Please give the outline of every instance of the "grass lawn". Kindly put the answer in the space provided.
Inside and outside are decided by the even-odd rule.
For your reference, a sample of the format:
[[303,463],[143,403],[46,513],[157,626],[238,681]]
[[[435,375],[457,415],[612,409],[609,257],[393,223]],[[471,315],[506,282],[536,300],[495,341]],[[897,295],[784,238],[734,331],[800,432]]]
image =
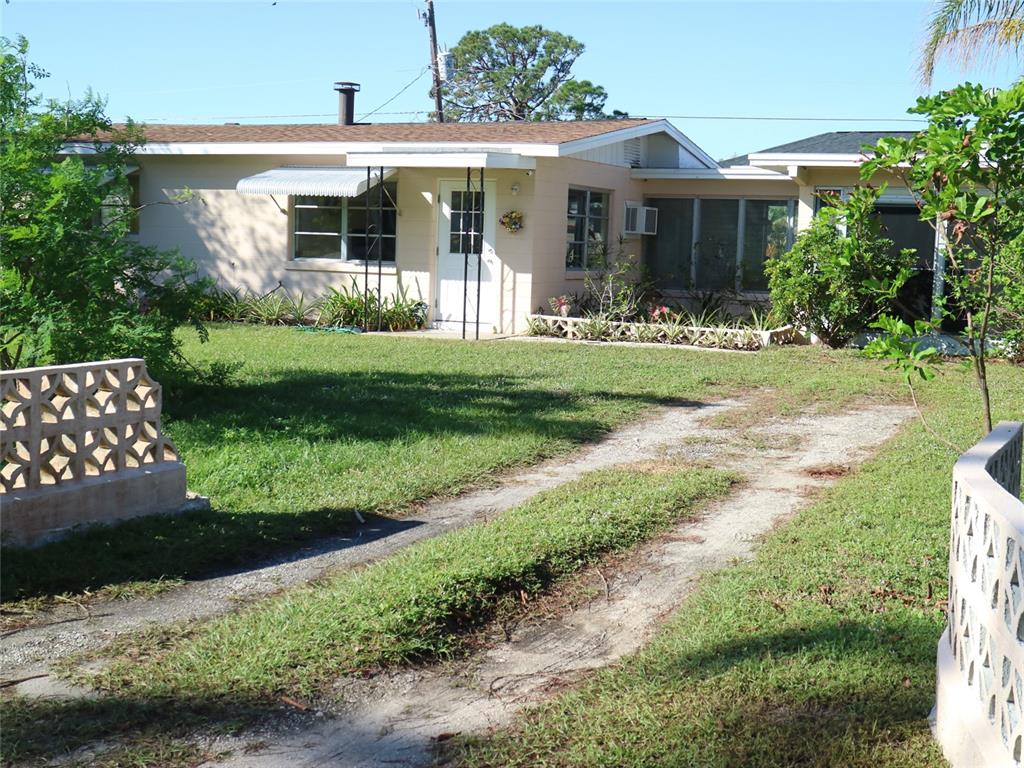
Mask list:
[[[248,360],[241,382],[227,390],[177,392],[169,406],[171,432],[189,465],[191,486],[212,496],[215,511],[206,516],[134,523],[133,551],[112,531],[20,554],[22,594],[127,582],[130,578],[187,577],[244,557],[272,551],[341,525],[352,508],[396,512],[425,495],[454,492],[509,466],[566,450],[662,401],[707,400],[759,387],[750,409],[729,415],[735,424],[815,406],[838,408],[864,396],[905,399],[902,385],[879,365],[848,353],[796,348],[741,355],[619,347],[506,342],[474,344],[377,337],[308,336],[284,329],[217,328],[210,345],[194,351],[209,358]],[[689,765],[942,766],[924,721],[933,701],[935,646],[944,621],[951,453],[914,422],[867,463],[770,536],[753,561],[710,577],[646,650],[590,677],[489,738],[463,739],[452,750],[464,766]],[[229,730],[277,708],[281,694],[314,692],[336,672],[449,654],[458,648],[458,630],[488,617],[511,589],[539,589],[619,542],[622,521],[593,514],[595,509],[616,510],[634,523],[632,542],[650,535],[699,498],[720,492],[729,478],[694,469],[648,476],[616,471],[596,474],[482,525],[427,542],[376,565],[270,599],[234,616],[121,643],[122,660],[98,679],[111,693],[93,700],[5,701],[5,756],[52,756],[98,736],[125,736],[130,753],[114,753],[110,764],[186,765],[198,758],[184,737],[198,726]],[[951,363],[919,393],[932,428],[965,447],[979,437],[977,399],[969,371]],[[1024,413],[1024,370],[992,365],[997,418]],[[73,586],[45,573],[46,555],[77,575]],[[98,543],[100,566],[87,570]],[[37,722],[58,724],[44,733]]]
[[500,342],[469,343],[375,336],[314,335],[283,328],[213,326],[209,344],[201,345],[186,331],[187,354],[205,360],[241,360],[246,366],[235,383],[223,388],[199,387],[165,392],[165,423],[187,466],[190,488],[211,497],[213,508],[209,513],[129,522],[30,551],[6,550],[0,562],[0,589],[5,600],[102,590],[111,595],[143,593],[298,547],[317,536],[345,529],[354,510],[391,515],[435,494],[454,494],[501,471],[565,451],[635,417],[654,403],[681,400],[709,401],[751,387],[773,387],[775,394],[759,396],[761,408],[782,411],[818,401],[834,405],[860,395],[903,394],[877,365],[848,355],[803,349],[768,350],[755,356],[681,350]]

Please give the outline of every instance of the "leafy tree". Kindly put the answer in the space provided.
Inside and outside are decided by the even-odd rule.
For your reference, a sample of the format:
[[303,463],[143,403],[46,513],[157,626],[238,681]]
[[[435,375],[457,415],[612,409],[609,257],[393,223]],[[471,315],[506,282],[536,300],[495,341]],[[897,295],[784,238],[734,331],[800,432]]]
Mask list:
[[574,80],[570,71],[585,47],[572,37],[537,25],[519,28],[502,22],[487,29],[467,32],[452,50],[455,63],[455,77],[442,88],[446,117],[458,121],[493,121],[547,119],[593,119],[602,117],[607,95],[604,89],[587,80]]
[[890,307],[898,290],[909,277],[914,258],[912,248],[894,252],[892,241],[882,237],[880,220],[874,207],[885,188],[860,187],[853,190],[846,202],[835,198],[816,215],[810,226],[799,235],[793,247],[766,262],[765,269],[768,278],[773,313],[782,321],[806,328],[831,347],[841,347]]
[[[982,415],[986,432],[993,428],[987,368],[992,333],[999,335],[1004,350],[1019,357],[1024,343],[1024,79],[1007,90],[990,90],[968,83],[938,95],[919,99],[910,113],[926,115],[930,124],[911,139],[885,138],[870,150],[875,157],[861,167],[863,179],[884,168],[902,180],[915,196],[922,220],[940,228],[946,267],[947,293],[938,313],[949,320],[965,323],[965,337],[982,400]],[[884,318],[882,327],[888,334],[868,348],[870,353],[890,360],[891,365],[903,371],[908,383],[929,368],[908,355],[907,337],[912,330],[918,334],[923,328],[909,329]],[[911,344],[909,351],[925,351]]]
[[[27,60],[28,44],[23,37],[14,42],[0,38],[0,236],[3,246],[0,256],[0,363],[6,368],[136,356],[144,357],[157,376],[178,369],[182,361],[174,331],[182,322],[194,319],[194,305],[207,284],[194,279],[194,267],[176,253],[141,245],[128,236],[132,221],[142,206],[132,203],[127,172],[132,153],[142,140],[141,130],[132,124],[116,130],[104,113],[104,102],[90,93],[80,100],[43,101],[33,82],[47,73]],[[72,140],[84,154],[60,155]]]
[[538,113],[541,119],[554,120],[575,120],[600,119],[608,117],[603,111],[607,97],[605,89],[587,80],[569,80],[562,85]]
[[1024,42],[1024,0],[940,0],[928,24],[926,41],[919,66],[922,82],[926,87],[930,86],[937,59],[945,55],[957,58],[963,67],[983,58],[1006,52],[1019,56]]

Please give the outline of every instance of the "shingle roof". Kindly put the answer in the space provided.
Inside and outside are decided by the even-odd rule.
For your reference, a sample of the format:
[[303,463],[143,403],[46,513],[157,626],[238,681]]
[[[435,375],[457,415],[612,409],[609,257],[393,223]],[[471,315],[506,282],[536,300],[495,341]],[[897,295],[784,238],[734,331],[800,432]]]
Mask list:
[[324,124],[199,125],[191,124],[150,124],[145,126],[144,133],[147,142],[356,142],[465,143],[558,144],[597,136],[651,122],[645,119],[622,119],[618,120],[496,122],[492,123],[388,123],[356,125]]
[[893,137],[909,138],[917,134],[913,131],[838,131],[820,134],[763,150],[760,153],[795,153],[846,154],[859,154],[863,145],[867,144],[874,145],[880,138]]
[[[816,135],[762,150],[752,154],[859,154],[864,144],[874,145],[880,138],[891,137],[911,138],[916,133],[912,131],[836,131]],[[729,167],[749,164],[749,154],[718,161],[720,166]]]

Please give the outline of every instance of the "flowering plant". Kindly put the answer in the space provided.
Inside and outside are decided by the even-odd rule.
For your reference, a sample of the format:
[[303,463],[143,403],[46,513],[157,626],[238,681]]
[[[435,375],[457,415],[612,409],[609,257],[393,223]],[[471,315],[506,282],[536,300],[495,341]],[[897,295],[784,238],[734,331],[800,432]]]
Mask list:
[[568,316],[572,303],[571,299],[565,294],[549,299],[549,304],[553,313],[564,317]]
[[667,306],[662,305],[652,307],[650,311],[650,316],[651,320],[656,322],[660,319],[667,319],[671,313]]
[[499,222],[506,231],[510,233],[515,233],[522,229],[524,216],[520,211],[513,210],[505,213],[499,218]]

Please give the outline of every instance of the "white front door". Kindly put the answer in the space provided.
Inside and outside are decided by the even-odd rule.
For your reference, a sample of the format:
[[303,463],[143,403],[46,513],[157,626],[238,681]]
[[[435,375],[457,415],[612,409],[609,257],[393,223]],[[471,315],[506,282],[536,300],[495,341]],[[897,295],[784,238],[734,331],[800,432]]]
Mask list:
[[[479,213],[479,176],[471,184],[471,191],[467,194],[465,181],[440,181],[438,223],[437,303],[435,320],[443,327],[461,327],[465,311],[466,326],[472,331],[478,316],[481,331],[488,331],[497,326],[499,319],[499,278],[500,264],[495,252],[495,184],[485,180],[483,214]],[[477,312],[478,298],[478,263],[480,277],[479,286],[479,317]]]

